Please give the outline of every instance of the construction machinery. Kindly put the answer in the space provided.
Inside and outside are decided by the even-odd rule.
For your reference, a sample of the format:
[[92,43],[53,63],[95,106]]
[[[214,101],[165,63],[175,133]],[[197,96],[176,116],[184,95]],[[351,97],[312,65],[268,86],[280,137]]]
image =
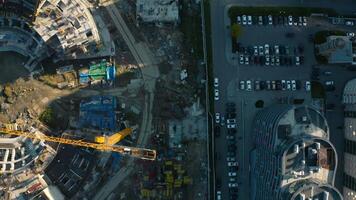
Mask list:
[[113,145],[119,141],[132,132],[132,128],[128,128],[111,136],[100,136],[94,139],[97,142],[87,142],[87,141],[71,139],[58,137],[50,136],[45,135],[39,132],[34,129],[29,132],[25,132],[3,128],[0,128],[0,133],[6,134],[20,136],[32,139],[36,139],[63,144],[85,147],[91,148],[103,151],[108,151],[117,152],[123,155],[131,156],[132,157],[147,160],[156,160],[156,151],[154,150],[142,148],[135,147],[131,147],[119,145]]

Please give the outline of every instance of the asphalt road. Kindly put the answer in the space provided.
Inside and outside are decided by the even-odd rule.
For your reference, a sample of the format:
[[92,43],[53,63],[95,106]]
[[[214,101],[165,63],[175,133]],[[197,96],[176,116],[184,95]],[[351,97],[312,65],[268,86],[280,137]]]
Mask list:
[[[272,80],[281,79],[310,80],[311,66],[315,64],[314,56],[312,51],[313,47],[306,40],[308,34],[315,32],[320,29],[320,24],[324,28],[333,28],[332,25],[318,21],[310,21],[312,27],[308,27],[307,31],[297,27],[266,27],[263,29],[253,26],[247,28],[244,32],[248,34],[242,36],[240,40],[248,45],[260,45],[266,43],[292,44],[296,45],[302,42],[306,49],[305,53],[307,66],[298,68],[294,67],[288,68],[279,67],[271,68],[264,68],[260,66],[238,66],[238,60],[231,54],[230,39],[230,31],[227,27],[228,19],[226,14],[227,6],[231,5],[256,6],[296,6],[333,8],[340,12],[347,14],[356,12],[356,2],[351,0],[337,1],[313,0],[307,1],[283,0],[212,0],[211,5],[212,34],[213,52],[214,76],[219,78],[219,82],[220,100],[215,102],[215,111],[224,115],[225,107],[226,102],[235,102],[237,106],[238,134],[239,139],[236,141],[238,148],[237,155],[240,166],[238,175],[239,189],[239,199],[249,199],[249,169],[250,163],[249,158],[249,154],[254,145],[249,133],[255,113],[259,110],[255,108],[255,102],[259,99],[265,100],[265,106],[276,103],[280,97],[292,97],[305,98],[307,104],[311,102],[310,94],[304,91],[292,92],[283,91],[275,92],[254,92],[238,91],[238,80]],[[215,164],[216,168],[216,177],[222,180],[222,188],[218,190],[222,191],[222,199],[228,199],[228,171],[226,159],[227,148],[226,135],[226,128],[222,128],[220,137],[215,140],[216,160]],[[342,167],[343,131],[336,128],[343,123],[342,108],[339,103],[337,107],[333,112],[327,112],[326,117],[330,120],[336,118],[338,119],[329,123],[331,130],[331,141],[337,148],[339,159],[339,165],[335,185],[341,190]],[[330,77],[321,76],[322,81],[331,77],[336,79],[338,97],[333,94],[328,94],[328,102],[340,103],[342,88],[348,78],[353,77],[353,73],[344,72],[340,74],[337,67],[333,66],[325,66],[331,71],[335,71],[334,75]],[[287,31],[291,31],[296,32],[296,40],[291,42],[282,35]]]

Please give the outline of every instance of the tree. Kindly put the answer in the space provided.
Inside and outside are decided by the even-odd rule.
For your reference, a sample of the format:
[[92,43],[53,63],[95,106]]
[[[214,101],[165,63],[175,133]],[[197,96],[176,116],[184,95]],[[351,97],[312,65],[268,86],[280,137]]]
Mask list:
[[231,27],[231,34],[232,38],[236,39],[241,35],[242,31],[242,30],[241,26],[237,24],[233,24]]
[[257,102],[256,100],[255,107],[258,108],[263,108],[264,105],[264,101],[262,100],[258,100]]
[[39,119],[40,121],[48,126],[52,128],[56,126],[56,119],[55,114],[52,108],[47,108],[40,114]]

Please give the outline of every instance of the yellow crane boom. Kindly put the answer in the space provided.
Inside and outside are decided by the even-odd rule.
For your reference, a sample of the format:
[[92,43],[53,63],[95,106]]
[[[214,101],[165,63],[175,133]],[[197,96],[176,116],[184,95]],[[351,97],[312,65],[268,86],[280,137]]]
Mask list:
[[132,133],[132,128],[125,128],[125,129],[116,133],[111,135],[112,136],[99,136],[95,137],[95,142],[98,143],[110,145],[113,145],[117,143],[123,139],[128,135]]
[[127,155],[133,157],[146,160],[155,160],[156,158],[156,151],[154,150],[141,148],[124,146],[120,145],[108,145],[104,143],[103,144],[83,141],[81,140],[77,140],[64,138],[49,136],[42,134],[38,134],[27,132],[25,132],[0,128],[0,133],[13,135],[25,137],[33,139],[38,139],[50,142],[52,142],[71,145],[91,148],[104,151],[110,151],[117,152],[123,155]]

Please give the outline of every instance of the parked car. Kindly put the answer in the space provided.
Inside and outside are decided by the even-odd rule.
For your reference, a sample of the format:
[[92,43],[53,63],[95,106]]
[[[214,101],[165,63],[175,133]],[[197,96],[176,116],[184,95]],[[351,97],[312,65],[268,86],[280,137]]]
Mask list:
[[255,88],[254,89],[258,91],[259,89],[260,91],[260,83],[257,79],[254,84]]
[[239,16],[237,16],[237,23],[240,24],[241,24],[241,17]]
[[281,80],[281,82],[282,90],[286,90],[286,81],[285,80]]
[[245,58],[245,64],[248,65],[249,65],[249,56],[246,55]]
[[220,113],[216,112],[218,113],[215,113],[215,123],[218,123],[216,124],[220,123]]
[[270,59],[269,55],[266,55],[265,60],[265,65],[269,66],[270,64]]
[[226,123],[227,122],[229,124],[235,124],[236,123],[236,119],[227,119]]
[[217,191],[216,198],[218,200],[222,200],[222,195],[221,191]]
[[214,78],[214,87],[218,87],[219,86],[219,82],[218,78]]
[[254,55],[257,56],[258,54],[258,47],[256,46],[254,46]]
[[291,81],[287,80],[286,83],[286,88],[287,90],[291,90]]
[[276,58],[275,62],[278,67],[280,64],[280,60],[279,56],[276,56]]
[[303,25],[303,19],[300,15],[299,18],[298,25],[301,26]]
[[251,80],[247,80],[246,82],[247,86],[246,89],[247,91],[251,91],[252,89],[252,85]]
[[258,23],[259,25],[263,25],[263,20],[262,16],[259,16],[258,19]]
[[233,177],[237,176],[237,173],[235,172],[229,172],[228,175],[229,177]]
[[265,55],[267,55],[269,54],[269,45],[267,44],[266,43],[264,47],[265,53],[264,51]]
[[233,135],[227,135],[226,138],[228,140],[235,140],[235,136]]
[[355,37],[355,33],[351,32],[349,32],[348,31],[347,36],[351,37]]
[[240,90],[245,90],[245,81],[241,80],[240,83]]
[[301,57],[297,56],[295,58],[295,63],[298,67],[300,64],[300,58]]
[[290,26],[293,25],[293,17],[292,16],[288,16],[288,23]]
[[303,26],[307,26],[307,19],[304,15],[303,20]]
[[276,45],[274,47],[275,54],[278,55],[279,55],[279,47],[280,46]]
[[249,16],[247,17],[248,21],[248,25],[252,25],[252,16]]
[[272,80],[274,81],[271,81],[271,88],[272,90],[276,90],[276,81]]
[[228,186],[230,188],[237,188],[238,186],[238,184],[236,183],[229,183]]
[[228,166],[230,167],[231,166],[238,166],[238,162],[228,162]]
[[242,18],[242,24],[245,25],[247,24],[247,19],[246,15],[243,15]]
[[354,26],[354,22],[352,21],[347,21],[346,20],[345,25],[350,26]]
[[244,57],[245,56],[241,55],[239,57],[239,62],[241,65],[244,64]]
[[263,46],[259,46],[259,54],[260,56],[264,55],[264,47]]
[[311,85],[310,81],[306,81],[305,83],[305,87],[306,91],[310,91],[311,89]]
[[267,90],[271,90],[271,81],[267,80],[266,83],[266,88]]
[[273,23],[272,15],[268,15],[268,24],[270,25],[274,24]]
[[292,90],[295,91],[296,89],[296,81],[295,80],[291,80]]
[[217,89],[214,90],[214,96],[215,94],[214,98],[216,101],[219,100],[219,90]]
[[230,129],[235,129],[236,128],[236,124],[227,124],[227,128]]

